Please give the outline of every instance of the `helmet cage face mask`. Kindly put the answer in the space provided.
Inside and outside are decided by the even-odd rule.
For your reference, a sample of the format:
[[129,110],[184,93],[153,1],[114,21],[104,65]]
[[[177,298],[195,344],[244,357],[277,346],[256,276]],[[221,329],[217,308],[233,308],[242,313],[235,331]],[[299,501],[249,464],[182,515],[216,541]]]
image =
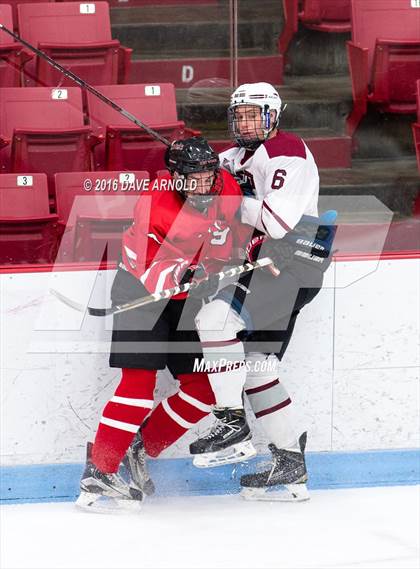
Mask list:
[[[165,158],[166,164],[171,173],[176,172],[178,177],[183,180],[183,189],[179,192],[188,202],[193,207],[203,213],[211,204],[215,196],[221,192],[222,188],[222,179],[219,173],[219,159],[217,155],[204,138],[200,137],[192,137],[187,139],[175,141],[167,151]],[[205,173],[207,173],[207,176],[200,176]],[[195,179],[195,184],[190,182]]]
[[278,92],[271,84],[263,82],[241,84],[233,93],[231,97],[231,103],[228,109],[228,122],[231,134],[236,141],[238,145],[253,150],[263,143],[278,126],[282,107],[282,102]]
[[[252,150],[256,149],[259,145],[265,141],[273,130],[278,127],[279,119],[279,113],[275,110],[270,108],[268,104],[262,106],[252,103],[240,103],[231,105],[228,109],[228,123],[231,134],[239,146]],[[256,110],[259,111],[256,117],[252,116]],[[273,110],[275,114],[274,121],[272,115]]]
[[[222,189],[222,179],[218,168],[213,170],[203,170],[197,174],[206,174],[204,177],[196,176],[197,172],[181,176],[184,180],[184,189],[180,192],[189,204],[200,212],[205,212],[211,205],[215,197],[221,193]],[[195,181],[195,184],[191,183]]]

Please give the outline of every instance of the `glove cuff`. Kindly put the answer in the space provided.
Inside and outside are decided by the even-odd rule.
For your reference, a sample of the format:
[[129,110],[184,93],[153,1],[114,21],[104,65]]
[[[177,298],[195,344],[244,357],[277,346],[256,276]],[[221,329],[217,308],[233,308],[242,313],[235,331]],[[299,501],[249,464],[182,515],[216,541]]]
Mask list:
[[259,235],[252,238],[247,245],[245,251],[247,260],[248,259],[251,263],[257,260],[262,245],[266,240],[266,236],[262,235]]

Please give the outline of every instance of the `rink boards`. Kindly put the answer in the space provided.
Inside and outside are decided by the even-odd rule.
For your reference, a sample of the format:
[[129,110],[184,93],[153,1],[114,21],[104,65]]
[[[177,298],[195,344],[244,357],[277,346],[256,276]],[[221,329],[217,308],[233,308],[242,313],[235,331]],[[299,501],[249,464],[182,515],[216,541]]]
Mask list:
[[[412,483],[418,481],[419,413],[419,335],[420,261],[417,255],[397,255],[379,260],[371,258],[340,260],[332,264],[326,275],[323,289],[311,304],[302,311],[283,363],[281,379],[297,404],[303,427],[309,431],[308,459],[313,487],[358,486],[379,484]],[[107,367],[111,319],[92,318],[62,305],[48,292],[52,287],[85,305],[107,306],[114,271],[61,269],[57,271],[8,273],[0,275],[2,303],[1,423],[2,499],[72,499],[76,491],[87,440],[93,436],[101,410],[118,383],[119,371]],[[194,428],[152,465],[161,493],[220,493],[237,491],[237,479],[250,465],[205,471],[193,469],[188,458],[188,443],[207,428],[209,418]],[[160,374],[157,391],[158,400],[174,392],[177,383],[165,372]],[[263,436],[256,425],[254,438],[261,453],[266,448]]]

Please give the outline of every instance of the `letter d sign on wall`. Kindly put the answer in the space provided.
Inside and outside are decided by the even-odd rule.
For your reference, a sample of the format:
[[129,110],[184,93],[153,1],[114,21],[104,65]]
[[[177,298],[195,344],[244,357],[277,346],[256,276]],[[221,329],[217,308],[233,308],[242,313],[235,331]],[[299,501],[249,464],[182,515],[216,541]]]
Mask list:
[[194,76],[194,68],[190,65],[183,65],[182,68],[182,82],[184,83],[188,83],[192,81]]

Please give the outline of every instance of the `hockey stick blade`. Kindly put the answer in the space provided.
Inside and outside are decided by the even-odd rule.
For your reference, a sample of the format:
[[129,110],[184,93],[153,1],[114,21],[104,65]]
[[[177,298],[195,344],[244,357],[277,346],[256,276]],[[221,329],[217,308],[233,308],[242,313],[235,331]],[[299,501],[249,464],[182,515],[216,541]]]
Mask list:
[[62,302],[68,306],[82,313],[86,312],[86,307],[67,297],[58,291],[54,289],[50,289],[50,293]]
[[[195,283],[185,283],[185,284],[148,295],[128,303],[105,308],[85,307],[53,289],[49,289],[51,293],[68,306],[80,312],[87,310],[89,315],[100,317],[116,314],[144,306],[151,303],[170,298],[173,296],[186,292],[199,285]],[[219,281],[227,277],[238,276],[256,269],[274,265],[269,257],[253,262],[247,262],[218,273]]]

